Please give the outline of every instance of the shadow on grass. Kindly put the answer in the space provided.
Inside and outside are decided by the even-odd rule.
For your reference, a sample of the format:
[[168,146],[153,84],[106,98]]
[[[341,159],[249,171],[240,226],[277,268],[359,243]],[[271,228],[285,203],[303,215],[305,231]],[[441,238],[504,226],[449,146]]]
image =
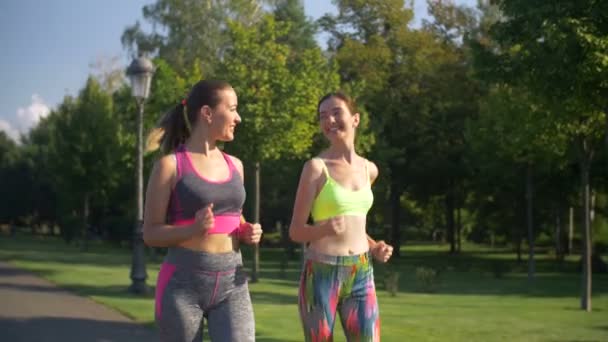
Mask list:
[[[560,263],[544,255],[540,255],[536,262],[537,274],[535,280],[531,282],[526,279],[527,262],[516,262],[515,254],[499,253],[483,250],[452,255],[444,251],[430,250],[425,246],[419,250],[404,250],[404,256],[399,259],[393,259],[387,264],[374,263],[375,277],[378,290],[385,290],[384,281],[387,272],[397,271],[399,275],[399,292],[407,293],[420,291],[415,274],[418,267],[431,268],[438,271],[436,293],[458,295],[516,295],[534,297],[577,297],[580,292],[580,277],[577,271],[577,258],[571,258]],[[128,268],[130,264],[130,254],[128,250],[96,244],[92,246],[90,252],[81,252],[76,246],[68,246],[58,238],[36,238],[23,236],[15,238],[0,237],[0,260],[8,260],[59,263],[73,266],[102,266]],[[261,250],[260,282],[290,288],[297,288],[301,269],[300,252],[296,251],[291,259],[287,258],[287,254],[283,248],[266,248]],[[86,295],[129,297],[124,287],[69,286],[70,289]],[[608,275],[594,275],[594,294],[608,294]],[[243,246],[243,260],[249,272],[252,267],[252,249],[248,246]],[[47,277],[54,275],[47,269],[34,269],[34,273]],[[148,262],[148,273],[158,272],[158,262]],[[271,300],[261,296],[260,300]]]
[[143,298],[154,299],[154,287],[150,287],[150,291],[145,295],[136,295],[128,292],[128,286],[95,286],[73,285],[63,285],[61,288],[53,286],[46,286],[30,284],[12,284],[0,283],[0,289],[9,289],[34,292],[59,293],[71,292],[83,296],[88,296],[109,297],[127,299],[139,299]]
[[256,342],[300,342],[303,340],[301,339],[286,339],[282,338],[280,339],[271,337],[267,337],[265,333],[264,332],[256,331]]
[[260,304],[286,305],[293,306],[297,306],[298,302],[297,294],[282,294],[274,292],[253,290],[250,290],[251,298],[253,303]]
[[12,319],[0,318],[0,329],[3,341],[30,341],[63,342],[100,341],[123,342],[149,342],[160,341],[153,331],[135,323],[127,323],[86,319],[49,317],[38,317],[30,319]]

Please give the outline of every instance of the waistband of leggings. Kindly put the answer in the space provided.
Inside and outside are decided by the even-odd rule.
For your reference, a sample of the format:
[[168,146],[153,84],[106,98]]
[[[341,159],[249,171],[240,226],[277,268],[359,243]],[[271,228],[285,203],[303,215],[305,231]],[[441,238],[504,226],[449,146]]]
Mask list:
[[193,250],[180,247],[170,247],[164,261],[166,262],[181,267],[211,271],[225,271],[234,269],[243,265],[242,256],[240,251],[233,251],[222,253],[211,253]]
[[369,264],[371,259],[369,251],[361,254],[344,256],[337,256],[320,253],[315,251],[311,249],[306,249],[305,254],[305,258],[312,261],[327,264],[342,266],[349,266],[358,265]]

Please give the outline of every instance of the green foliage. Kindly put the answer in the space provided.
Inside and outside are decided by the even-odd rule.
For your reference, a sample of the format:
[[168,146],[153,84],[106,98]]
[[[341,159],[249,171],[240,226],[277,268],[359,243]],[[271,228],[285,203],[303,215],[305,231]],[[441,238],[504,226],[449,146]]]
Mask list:
[[234,46],[225,53],[219,70],[236,90],[239,97],[239,112],[243,120],[238,130],[238,139],[228,145],[228,149],[244,159],[247,163],[282,158],[301,158],[307,156],[313,141],[313,137],[318,130],[315,113],[318,100],[327,90],[337,88],[337,78],[318,48],[301,51],[301,57],[290,63],[291,49],[289,45],[279,42],[288,32],[287,26],[275,21],[272,16],[266,15],[257,26],[247,27],[236,22],[230,23],[230,36]]
[[487,78],[505,81],[511,84],[523,85],[552,104],[552,119],[559,127],[559,131],[574,136],[584,136],[591,137],[601,135],[603,126],[596,124],[604,122],[606,109],[608,105],[608,85],[606,81],[608,73],[608,37],[606,26],[608,6],[603,2],[588,0],[566,3],[561,3],[557,6],[518,0],[516,1],[497,1],[498,5],[506,19],[494,23],[490,31],[494,46],[488,46],[487,42],[479,42],[475,43],[480,74]]
[[227,33],[227,21],[233,20],[248,26],[257,22],[263,13],[261,2],[254,0],[233,0],[229,1],[197,0],[159,0],[144,6],[142,11],[144,19],[156,28],[153,32],[147,33],[143,31],[139,21],[125,29],[121,38],[123,45],[133,52],[144,51],[157,53],[178,71],[186,71],[196,61],[200,62],[199,67],[207,73],[211,73],[215,69],[225,50],[233,44]]
[[[390,206],[399,208],[393,210],[392,242],[398,244],[400,239],[399,198],[405,190],[417,201],[424,201],[433,196],[442,195],[450,199],[445,203],[452,214],[456,207],[461,205],[462,191],[468,171],[463,159],[467,144],[462,134],[466,120],[477,112],[476,96],[478,91],[476,82],[470,77],[470,66],[465,48],[458,42],[466,32],[470,31],[474,21],[471,12],[447,4],[433,3],[434,21],[421,30],[410,29],[412,10],[402,1],[345,1],[336,1],[339,12],[337,16],[325,16],[320,23],[331,35],[329,46],[339,67],[343,82],[361,90],[360,103],[369,113],[371,130],[376,138],[371,155],[382,170],[387,170],[379,180],[378,187],[381,194],[392,193]],[[448,231],[453,232],[453,220],[449,220]]]
[[272,12],[275,18],[278,23],[286,23],[288,26],[287,34],[280,39],[280,43],[285,43],[291,47],[295,52],[315,48],[317,44],[314,37],[316,29],[316,24],[306,17],[302,1],[298,0],[275,0],[274,7]]
[[52,154],[55,158],[50,163],[59,185],[66,192],[76,196],[82,196],[87,192],[96,196],[103,197],[107,191],[117,184],[117,174],[111,171],[119,166],[115,157],[120,146],[115,143],[118,124],[114,119],[111,97],[102,91],[98,83],[90,78],[76,101],[66,97],[57,114],[54,133],[51,137]]

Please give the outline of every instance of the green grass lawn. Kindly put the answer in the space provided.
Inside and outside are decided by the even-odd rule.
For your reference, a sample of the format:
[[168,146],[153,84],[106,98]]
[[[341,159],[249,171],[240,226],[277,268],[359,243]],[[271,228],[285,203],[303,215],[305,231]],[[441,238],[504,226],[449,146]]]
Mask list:
[[[417,245],[402,248],[403,257],[386,265],[376,265],[376,277],[381,315],[383,341],[608,341],[608,275],[595,275],[593,287],[593,313],[587,313],[579,310],[580,277],[576,271],[576,256],[569,257],[560,265],[544,254],[538,255],[536,279],[531,283],[526,277],[527,263],[517,263],[514,255],[505,251],[465,245],[461,254],[454,257],[446,253],[447,246]],[[140,322],[153,326],[153,295],[139,297],[128,294],[130,259],[129,251],[93,242],[89,251],[82,253],[76,246],[67,245],[58,239],[21,236],[11,238],[3,236],[0,240],[0,259],[36,273],[56,284],[111,307]],[[282,271],[281,264],[286,258],[282,249],[262,250],[261,282],[250,285],[256,320],[257,341],[303,341],[297,311],[297,283],[300,263],[298,259],[289,260],[288,265]],[[420,266],[439,271],[432,284],[434,293],[426,293],[415,273]],[[386,272],[399,272],[399,293],[394,297],[385,291],[384,281]],[[160,261],[148,261],[148,284],[154,285]],[[336,341],[344,341],[337,322]],[[250,251],[245,249],[246,264],[251,265]]]

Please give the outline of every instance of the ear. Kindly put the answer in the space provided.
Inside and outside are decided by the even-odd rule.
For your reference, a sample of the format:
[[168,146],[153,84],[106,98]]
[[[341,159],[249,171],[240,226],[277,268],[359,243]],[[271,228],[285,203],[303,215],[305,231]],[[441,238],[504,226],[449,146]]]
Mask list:
[[359,113],[355,113],[353,116],[353,128],[357,128],[359,126],[360,122],[360,115]]
[[199,113],[204,121],[205,122],[211,124],[212,114],[210,107],[206,105],[205,105],[200,109],[200,113]]

